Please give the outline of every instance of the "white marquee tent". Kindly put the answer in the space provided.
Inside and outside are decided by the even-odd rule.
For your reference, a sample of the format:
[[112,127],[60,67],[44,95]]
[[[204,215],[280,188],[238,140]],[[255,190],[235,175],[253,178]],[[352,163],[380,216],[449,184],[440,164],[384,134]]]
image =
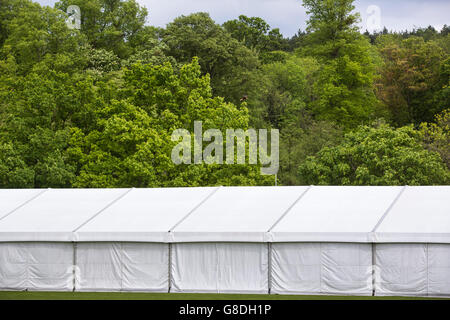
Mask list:
[[450,187],[300,187],[233,187],[146,189],[86,189],[0,190],[0,290],[103,291],[197,292],[300,294],[450,296]]

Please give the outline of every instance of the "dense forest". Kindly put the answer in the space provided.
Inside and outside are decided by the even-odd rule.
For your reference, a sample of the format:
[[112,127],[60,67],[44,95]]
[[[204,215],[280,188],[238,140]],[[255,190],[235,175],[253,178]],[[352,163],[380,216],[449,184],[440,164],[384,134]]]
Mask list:
[[[203,129],[214,128],[275,128],[280,130],[280,168],[277,178],[280,185],[419,185],[450,184],[450,26],[437,31],[432,27],[400,32],[363,33],[357,26],[360,19],[351,0],[302,0],[308,14],[307,28],[288,39],[260,18],[242,15],[219,26],[206,12],[178,17],[164,28],[151,26],[146,9],[133,0],[61,0],[52,9],[27,0],[1,0],[0,5],[0,188],[60,188],[205,186],[222,185],[274,185],[274,177],[261,175],[259,165],[173,164],[170,153],[176,142],[171,140],[172,131],[181,127],[192,131],[194,121],[203,121]],[[70,29],[66,22],[68,5],[78,5],[81,10],[81,29]]]

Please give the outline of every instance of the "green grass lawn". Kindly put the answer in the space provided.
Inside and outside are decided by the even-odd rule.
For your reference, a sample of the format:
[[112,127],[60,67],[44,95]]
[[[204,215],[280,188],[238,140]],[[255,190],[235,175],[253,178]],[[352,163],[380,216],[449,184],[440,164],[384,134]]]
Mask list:
[[0,291],[0,300],[367,300],[371,299],[376,300],[415,300],[432,299],[430,298],[406,297],[367,297],[345,296],[317,296],[295,295],[273,295],[243,294],[201,294],[179,293],[146,293],[102,292],[46,292]]

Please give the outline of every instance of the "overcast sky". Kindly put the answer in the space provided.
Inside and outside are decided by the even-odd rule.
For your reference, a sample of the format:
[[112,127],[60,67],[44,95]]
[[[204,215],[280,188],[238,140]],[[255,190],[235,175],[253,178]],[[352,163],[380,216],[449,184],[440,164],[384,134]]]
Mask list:
[[[221,23],[237,17],[241,14],[260,17],[267,21],[273,29],[279,27],[284,36],[293,36],[299,28],[305,29],[306,13],[299,0],[180,0],[136,0],[148,9],[149,13],[148,24],[164,27],[167,23],[172,21],[175,17],[201,11],[208,12],[216,22]],[[377,26],[377,10],[370,6],[376,5],[379,9],[379,26],[385,26],[389,29],[398,31],[431,25],[440,30],[444,24],[450,25],[450,0],[355,0],[356,10],[361,13],[362,22],[361,27],[365,29]],[[49,0],[38,0],[39,3],[52,6],[57,1]]]

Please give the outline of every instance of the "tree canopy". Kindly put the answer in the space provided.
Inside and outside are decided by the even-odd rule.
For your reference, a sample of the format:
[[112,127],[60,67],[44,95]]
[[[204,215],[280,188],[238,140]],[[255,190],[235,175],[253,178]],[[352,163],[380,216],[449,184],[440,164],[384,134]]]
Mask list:
[[421,144],[419,134],[410,126],[400,128],[396,130],[386,125],[382,125],[378,127],[369,127],[365,126],[347,135],[342,143],[334,147],[325,147],[315,156],[307,159],[299,168],[299,173],[306,184],[327,185],[413,185],[448,184],[450,180],[449,172],[443,163],[439,154],[425,150]]
[[[54,7],[42,6],[29,0],[1,0],[0,5],[0,188],[133,187],[235,185],[274,185],[275,178],[259,174],[261,164],[175,164],[170,157],[176,143],[171,136],[175,129],[193,130],[194,122],[203,121],[203,132],[209,129],[278,129],[280,133],[280,166],[277,183],[282,185],[319,184],[348,185],[449,184],[450,28],[446,25],[440,31],[430,26],[401,32],[382,31],[364,34],[358,27],[359,16],[352,0],[303,0],[308,16],[307,29],[287,38],[261,18],[241,15],[220,25],[204,12],[177,17],[164,28],[152,26],[147,9],[133,0],[60,0]],[[81,29],[70,29],[66,23],[68,5],[78,5],[81,10]]]

